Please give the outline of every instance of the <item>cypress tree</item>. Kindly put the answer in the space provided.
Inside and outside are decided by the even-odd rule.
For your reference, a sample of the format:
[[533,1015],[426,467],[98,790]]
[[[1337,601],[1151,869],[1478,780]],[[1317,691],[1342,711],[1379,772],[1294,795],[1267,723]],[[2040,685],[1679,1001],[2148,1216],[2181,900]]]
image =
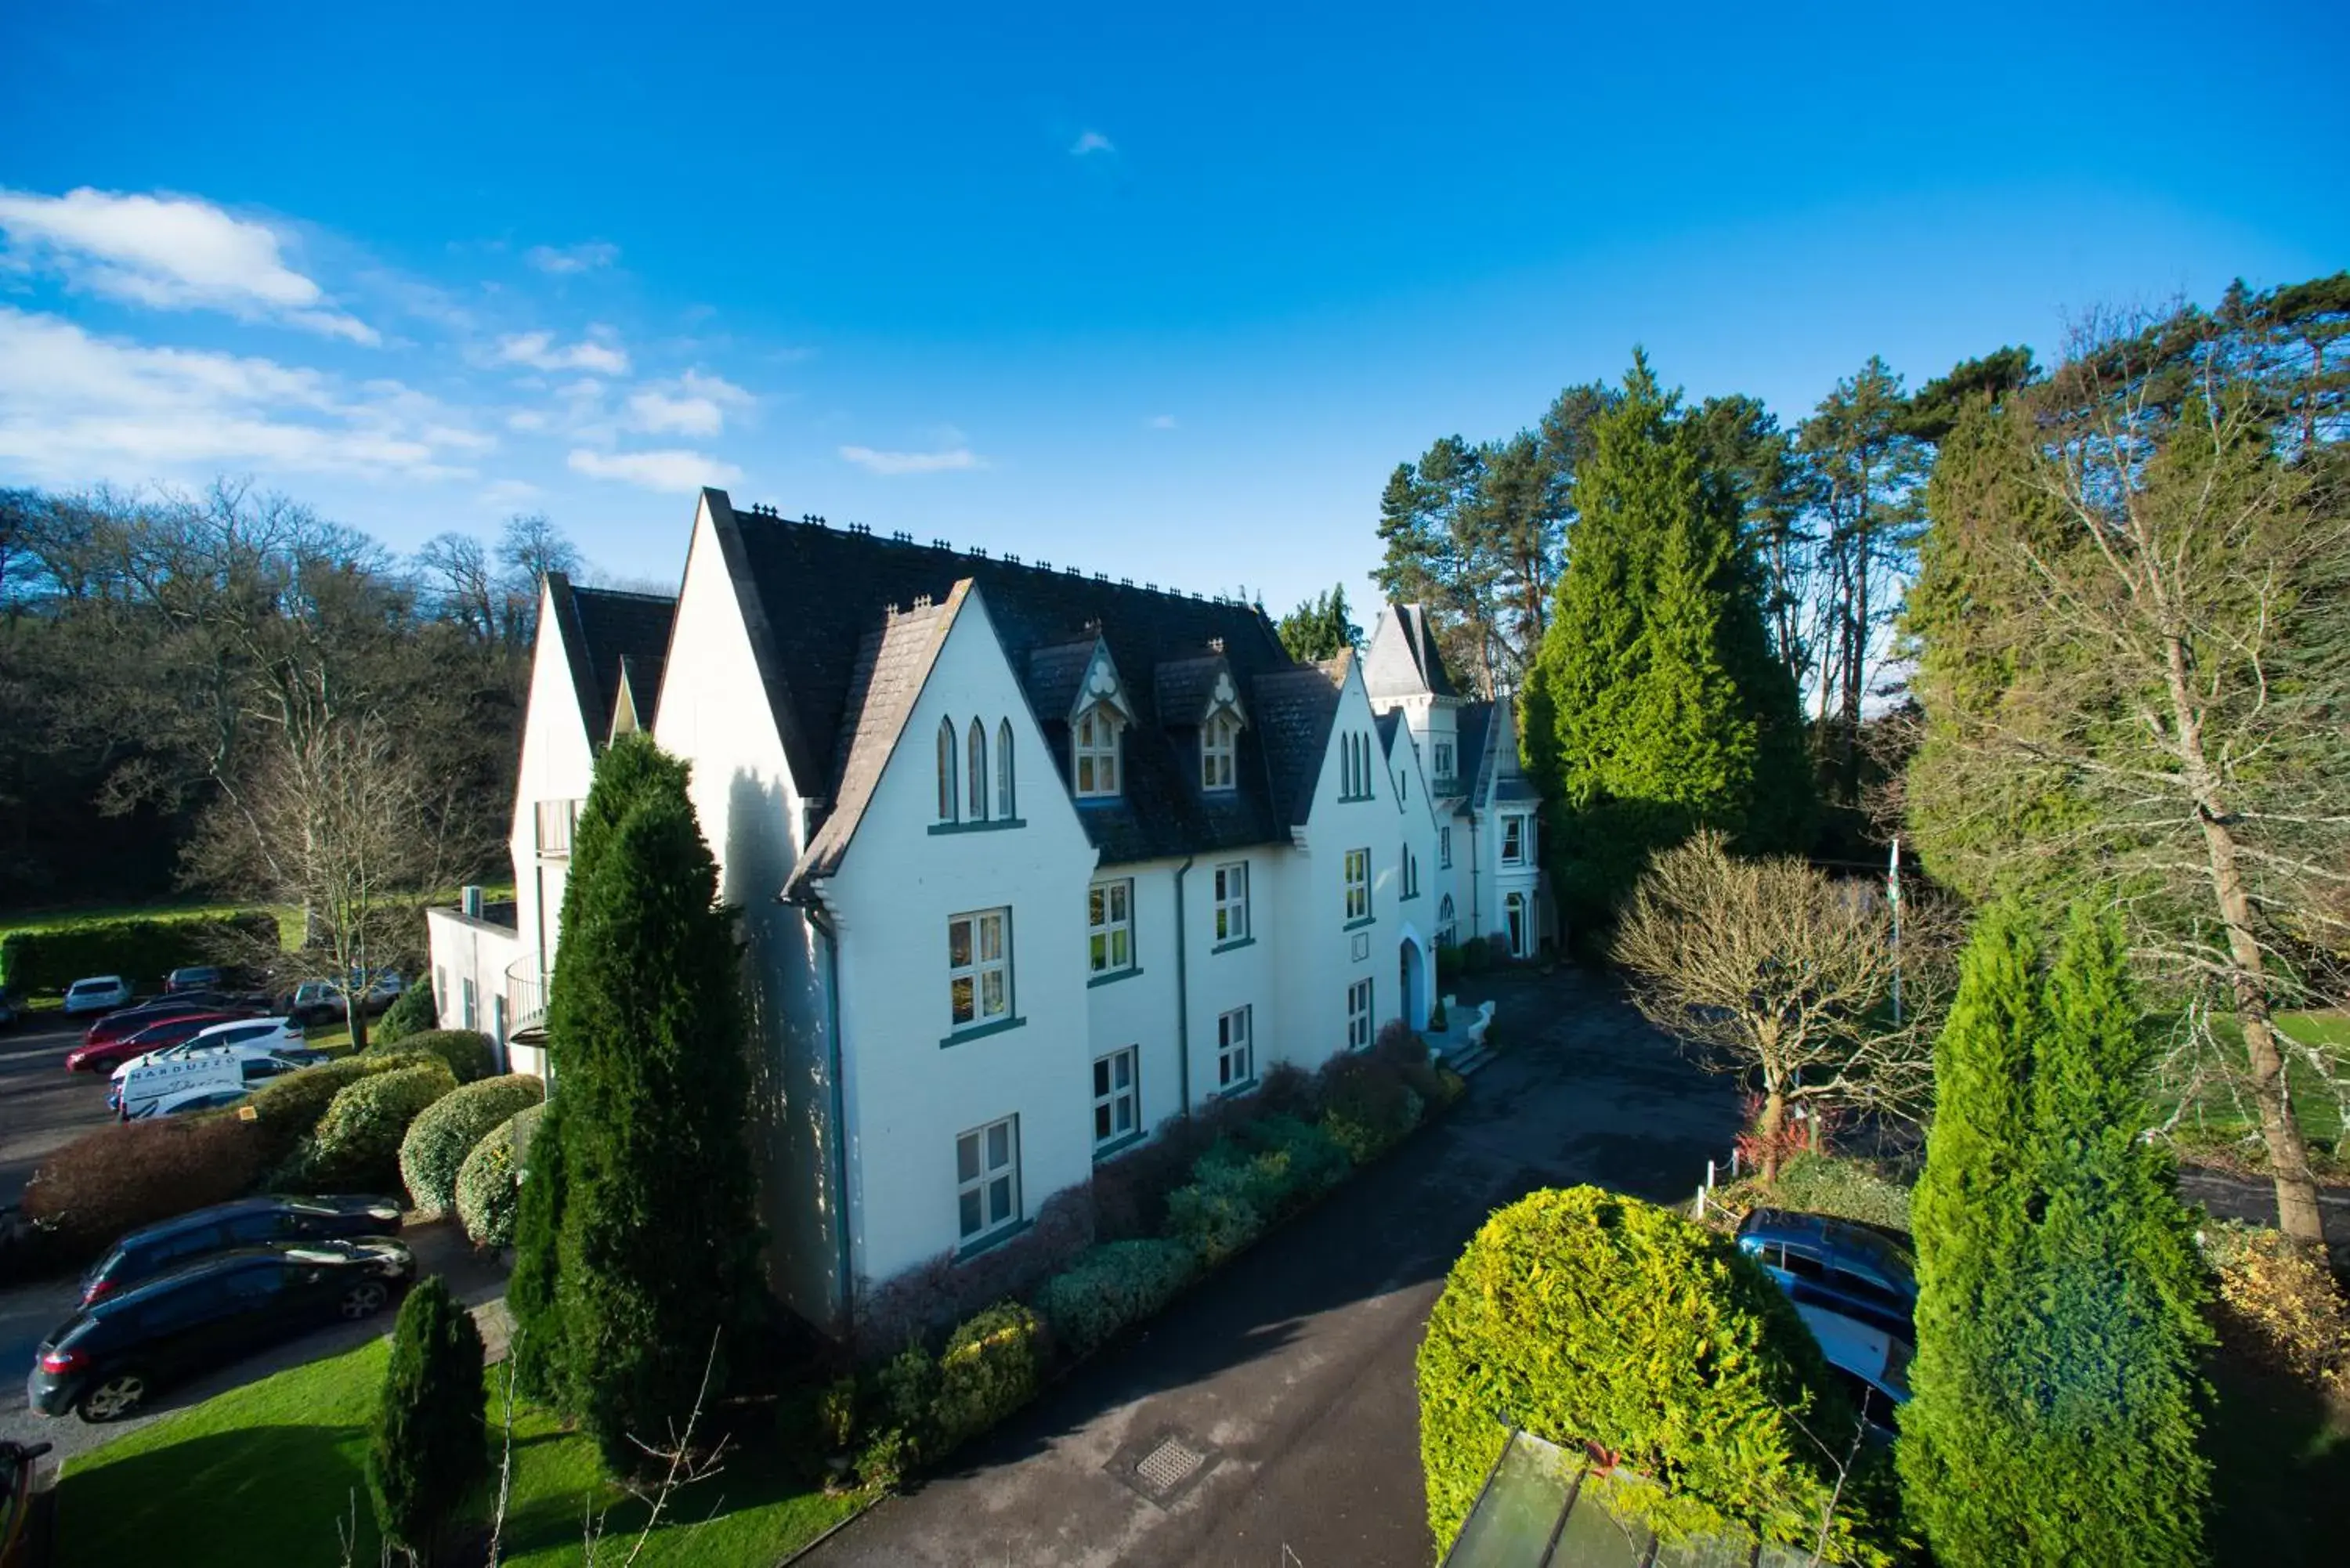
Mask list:
[[1794,691],[1770,653],[1758,574],[1740,529],[1735,488],[1708,467],[1702,433],[1679,416],[1676,396],[1662,391],[1645,358],[1637,356],[1620,399],[1592,422],[1589,452],[1575,472],[1575,520],[1549,624],[1527,682],[1519,715],[1524,761],[1550,804],[1558,877],[1574,918],[1602,922],[1653,849],[1676,842],[1700,825],[1721,828],[1749,850],[1795,847],[1809,815]]
[[614,818],[603,818],[590,863],[573,867],[550,1030],[560,1053],[557,1105],[534,1137],[533,1183],[549,1139],[559,1145],[560,1201],[553,1219],[552,1297],[541,1317],[554,1343],[547,1366],[556,1399],[591,1431],[609,1469],[623,1474],[645,1461],[638,1442],[665,1442],[688,1421],[715,1345],[710,1394],[723,1395],[757,1313],[759,1235],[746,1124],[750,1090],[736,944],[730,912],[718,903],[715,863],[695,821],[682,767],[660,757],[665,767],[632,768],[637,794]]
[[2010,1348],[2024,1337],[2030,1319],[2031,1164],[2031,1067],[2045,1032],[2034,940],[2022,910],[2002,902],[1981,915],[1962,961],[1959,986],[1935,1053],[1937,1098],[1925,1168],[1911,1199],[1920,1296],[1916,1310],[1917,1354],[1909,1374],[1915,1398],[1902,1412],[1897,1457],[1909,1513],[1947,1568],[2007,1563],[2014,1542],[2011,1523],[2022,1516],[2030,1500],[2030,1457],[2016,1445],[2023,1422],[2008,1372]]
[[[511,1349],[519,1386],[536,1397],[565,1404],[567,1337],[556,1318],[556,1250],[567,1191],[556,1081],[594,1039],[596,999],[570,976],[568,942],[558,948],[551,981],[546,1023],[550,1096],[530,1148],[517,1201],[515,1262],[506,1300],[516,1328]],[[578,896],[600,864],[621,819],[647,794],[686,791],[688,766],[640,733],[617,739],[599,755],[588,795],[581,805],[574,830],[558,930],[567,934],[576,929]]]
[[490,1464],[484,1413],[484,1344],[469,1314],[436,1275],[427,1277],[411,1292],[398,1314],[390,1357],[367,1458],[367,1478],[379,1525],[387,1539],[427,1563],[446,1536],[456,1510],[488,1474]]

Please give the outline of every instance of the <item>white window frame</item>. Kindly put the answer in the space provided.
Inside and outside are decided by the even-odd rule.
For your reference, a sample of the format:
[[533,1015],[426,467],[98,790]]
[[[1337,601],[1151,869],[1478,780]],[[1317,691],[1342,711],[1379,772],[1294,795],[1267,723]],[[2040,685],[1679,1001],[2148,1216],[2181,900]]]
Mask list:
[[[950,918],[948,952],[951,1031],[959,1033],[1006,1021],[1014,1016],[1010,908],[999,908],[959,913]],[[956,927],[967,924],[966,961],[958,965],[954,961]],[[955,1018],[957,985],[967,985],[971,1018]],[[996,1007],[988,1006],[988,977],[998,976]],[[987,955],[991,931],[994,940],[995,956]]]
[[1095,1058],[1092,1066],[1094,1120],[1093,1147],[1097,1152],[1108,1146],[1124,1141],[1141,1130],[1139,1077],[1139,1047],[1130,1045]]
[[1370,850],[1367,847],[1347,850],[1344,862],[1346,921],[1349,925],[1370,917]]
[[[966,1247],[1018,1225],[1021,1216],[1021,1165],[1018,1118],[1016,1115],[974,1127],[956,1136],[957,1213],[960,1245]],[[977,1224],[965,1225],[964,1199],[977,1199]],[[1001,1131],[1004,1158],[1001,1163],[994,1161],[993,1135]],[[966,1144],[970,1150],[970,1159],[964,1159]],[[994,1212],[1000,1200],[1003,1211]]]
[[1253,1043],[1253,1004],[1222,1012],[1218,1018],[1218,1093],[1228,1093],[1254,1082]]
[[581,801],[575,799],[541,800],[535,805],[535,843],[536,855],[544,858],[566,858],[569,857]]
[[1451,742],[1432,742],[1434,759],[1434,776],[1440,780],[1449,780],[1454,777],[1453,753],[1455,750]]
[[478,1027],[478,985],[475,977],[468,975],[462,979],[462,1027],[468,1031],[476,1031]]
[[[1528,820],[1525,813],[1506,813],[1502,817],[1502,837],[1501,864],[1505,867],[1521,867],[1526,863]],[[1513,836],[1516,846],[1513,849]]]
[[1347,1049],[1354,1051],[1367,1050],[1372,1042],[1374,1012],[1374,979],[1367,976],[1350,982],[1347,993]]
[[1244,940],[1250,937],[1250,914],[1248,898],[1248,863],[1243,861],[1219,865],[1213,870],[1214,941],[1219,945]]
[[1406,898],[1416,898],[1419,891],[1417,860],[1409,845],[1405,844],[1400,850],[1402,888],[1400,897]]
[[1449,825],[1440,826],[1438,832],[1438,842],[1440,869],[1451,869],[1452,863],[1451,838],[1451,829]]
[[1440,946],[1457,946],[1457,914],[1452,895],[1446,893],[1440,903],[1436,940]]
[[451,994],[446,966],[436,964],[433,971],[434,980],[433,1000],[436,1027],[441,1026],[443,1015],[442,1010],[450,1004]]
[[958,821],[959,784],[957,771],[955,726],[951,717],[942,717],[937,735],[938,805],[938,820],[943,824]]
[[1082,711],[1071,727],[1075,794],[1078,798],[1113,798],[1121,794],[1120,739],[1122,726],[1115,711],[1104,702]]
[[1524,893],[1513,891],[1506,895],[1503,901],[1503,918],[1512,956],[1517,958],[1530,957],[1527,950],[1531,941],[1531,905]]
[[1220,711],[1211,716],[1201,733],[1201,788],[1208,793],[1231,792],[1236,788],[1236,749],[1240,726],[1237,719],[1228,711]]
[[1017,818],[1016,804],[1014,736],[1008,718],[1000,722],[997,738],[996,792],[999,815],[1005,819]]
[[[1097,977],[1126,972],[1137,968],[1133,915],[1134,879],[1118,878],[1090,883],[1087,897],[1088,975]],[[1124,952],[1120,957],[1121,938]]]

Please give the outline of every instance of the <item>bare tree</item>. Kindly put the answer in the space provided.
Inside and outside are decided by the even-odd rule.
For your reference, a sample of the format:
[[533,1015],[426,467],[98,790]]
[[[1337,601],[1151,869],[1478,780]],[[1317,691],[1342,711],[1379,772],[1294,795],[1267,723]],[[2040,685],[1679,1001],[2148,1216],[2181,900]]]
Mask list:
[[[1888,911],[1866,885],[1836,882],[1800,860],[1733,858],[1721,836],[1708,830],[1656,857],[1632,894],[1620,919],[1613,956],[1632,973],[1635,1004],[1659,1028],[1699,1047],[1705,1065],[1759,1084],[1762,1105],[1755,1131],[1763,1152],[1762,1179],[1775,1179],[1779,1139],[1790,1110],[1797,1106],[1851,1106],[1906,1116],[1918,1113],[1930,1093],[1932,1001],[1939,992],[1942,923],[1928,916],[1905,929],[1906,950],[1897,952]],[[1897,1025],[1889,1012],[1897,967],[1907,963],[1919,982],[1907,989],[1914,1003]]]
[[2321,1244],[2324,1227],[2303,1137],[2289,1102],[2276,1009],[2296,998],[2311,945],[2343,947],[2350,848],[2350,510],[2324,481],[2338,454],[2227,322],[2187,309],[2162,317],[2088,322],[2054,378],[1979,420],[1970,451],[1937,480],[1935,534],[1912,627],[1921,642],[1925,740],[1907,783],[1907,808],[1944,872],[1979,892],[2014,887],[2095,893],[2126,911],[2137,953],[2158,978],[2217,991],[2241,1031],[2243,1084],[2256,1108],[2286,1235]]

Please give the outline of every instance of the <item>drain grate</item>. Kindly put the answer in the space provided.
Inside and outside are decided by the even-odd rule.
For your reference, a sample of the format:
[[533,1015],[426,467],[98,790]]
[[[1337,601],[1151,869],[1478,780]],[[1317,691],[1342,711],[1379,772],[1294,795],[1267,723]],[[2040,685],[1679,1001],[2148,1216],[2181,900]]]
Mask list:
[[1170,1507],[1205,1475],[1222,1456],[1218,1448],[1179,1428],[1167,1427],[1125,1446],[1104,1467],[1148,1501],[1161,1507]]

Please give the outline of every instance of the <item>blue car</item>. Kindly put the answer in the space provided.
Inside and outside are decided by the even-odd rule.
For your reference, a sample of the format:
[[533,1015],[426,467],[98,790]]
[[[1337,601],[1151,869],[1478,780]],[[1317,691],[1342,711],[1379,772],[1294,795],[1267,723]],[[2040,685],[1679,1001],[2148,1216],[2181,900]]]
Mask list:
[[1817,1215],[1759,1208],[1742,1220],[1736,1239],[1740,1247],[1760,1262],[1799,1307],[1841,1314],[1915,1346],[1913,1320],[1918,1291],[1912,1261],[1902,1248],[1869,1229]]

